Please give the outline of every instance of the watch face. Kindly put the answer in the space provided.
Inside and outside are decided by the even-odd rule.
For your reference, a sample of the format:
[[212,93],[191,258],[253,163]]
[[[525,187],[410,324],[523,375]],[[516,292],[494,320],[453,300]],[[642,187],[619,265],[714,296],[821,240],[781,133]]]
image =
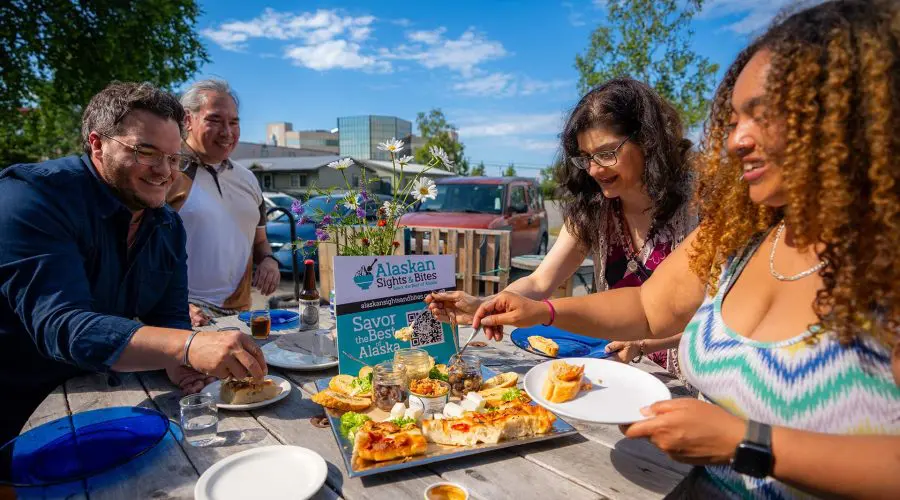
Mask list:
[[732,466],[734,470],[740,473],[755,477],[765,477],[771,474],[773,458],[769,448],[751,443],[742,442],[736,450]]

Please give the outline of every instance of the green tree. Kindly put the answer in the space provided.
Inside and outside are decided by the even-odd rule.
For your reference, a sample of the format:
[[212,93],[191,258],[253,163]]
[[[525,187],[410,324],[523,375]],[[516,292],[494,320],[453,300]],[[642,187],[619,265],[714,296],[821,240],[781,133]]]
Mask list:
[[0,152],[0,169],[15,162],[32,161],[71,153],[80,150],[80,114],[92,96],[112,81],[146,81],[170,90],[190,78],[208,58],[194,27],[200,10],[195,0],[146,0],[139,2],[123,2],[116,0],[69,1],[65,0],[9,0],[0,7]]
[[558,186],[555,176],[555,172],[560,166],[559,164],[555,164],[540,170],[540,188],[545,199],[554,199],[556,194],[556,190]]
[[678,109],[686,125],[691,127],[701,122],[705,115],[718,66],[691,50],[690,43],[693,33],[689,26],[691,20],[702,8],[703,0],[606,0],[606,22],[595,29],[591,36],[589,46],[584,54],[576,55],[575,66],[579,73],[579,90],[583,93],[611,78],[629,76],[648,83]]
[[472,167],[470,174],[472,176],[482,176],[486,175],[486,169],[485,165],[483,161],[480,161],[478,165],[474,167]]
[[417,115],[416,122],[420,137],[426,139],[425,145],[416,152],[415,157],[416,163],[424,164],[431,158],[428,152],[429,148],[433,146],[441,147],[447,154],[454,165],[452,171],[460,175],[467,175],[469,168],[468,162],[464,155],[464,145],[459,141],[455,125],[449,123],[440,108],[434,108],[427,114],[421,111]]
[[517,175],[517,174],[514,163],[510,162],[509,164],[503,172],[502,176],[508,176],[512,177]]

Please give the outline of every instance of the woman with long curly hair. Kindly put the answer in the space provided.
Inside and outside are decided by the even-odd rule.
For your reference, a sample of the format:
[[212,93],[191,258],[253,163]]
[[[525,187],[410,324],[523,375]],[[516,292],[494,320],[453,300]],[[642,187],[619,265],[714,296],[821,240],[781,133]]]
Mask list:
[[780,21],[737,57],[716,93],[703,145],[703,165],[698,178],[701,224],[640,288],[621,289],[584,297],[555,300],[550,305],[505,293],[482,305],[473,318],[496,338],[498,324],[531,325],[548,321],[553,307],[560,328],[623,339],[664,338],[684,330],[679,351],[684,376],[701,392],[701,400],[684,398],[657,403],[644,410],[649,418],[626,428],[627,437],[645,437],[678,461],[699,465],[671,497],[793,498],[811,494],[894,499],[900,490],[900,348],[900,170],[896,165],[900,143],[900,4],[887,0],[842,0],[821,4]]
[[[595,88],[583,97],[570,114],[561,135],[561,161],[556,173],[562,195],[562,211],[565,223],[556,242],[547,256],[532,274],[511,284],[506,290],[536,299],[548,298],[567,278],[573,275],[588,255],[594,260],[594,282],[598,290],[637,286],[643,283],[697,224],[688,207],[691,193],[690,142],[684,138],[682,124],[675,109],[646,84],[629,78],[612,79]],[[622,361],[629,361],[645,353],[677,375],[675,356],[665,350],[677,346],[678,338],[667,339],[612,343],[606,348]],[[458,291],[430,296],[425,300],[438,318],[448,320],[447,311],[453,311],[460,323],[469,323],[474,312],[484,300]]]

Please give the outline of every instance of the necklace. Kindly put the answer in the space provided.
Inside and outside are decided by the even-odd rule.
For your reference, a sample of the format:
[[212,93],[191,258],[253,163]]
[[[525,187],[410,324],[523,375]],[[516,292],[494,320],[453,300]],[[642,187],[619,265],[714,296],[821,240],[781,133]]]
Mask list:
[[[633,252],[633,240],[631,236],[630,228],[626,219],[620,202],[616,204],[617,210],[617,214],[620,222],[617,226],[619,236],[623,243],[628,261],[626,268],[631,274],[635,274],[638,270],[639,266],[638,261],[652,239],[655,227],[655,221],[652,221],[643,244],[637,253]],[[623,227],[628,229],[626,233]]]
[[769,260],[769,269],[772,276],[780,281],[796,281],[819,271],[825,267],[825,262],[821,261],[814,266],[802,272],[790,277],[782,275],[775,270],[774,263],[776,248],[780,238],[785,228],[785,222],[782,221],[777,230],[774,238]]

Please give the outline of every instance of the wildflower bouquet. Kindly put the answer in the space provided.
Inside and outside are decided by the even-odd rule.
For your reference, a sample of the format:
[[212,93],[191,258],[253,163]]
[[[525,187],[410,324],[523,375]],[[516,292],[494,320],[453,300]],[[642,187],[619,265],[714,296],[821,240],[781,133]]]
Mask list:
[[[299,202],[293,204],[291,210],[298,218],[298,225],[314,223],[316,227],[315,240],[299,241],[298,246],[308,256],[323,241],[334,241],[337,247],[336,254],[342,256],[391,255],[400,244],[395,238],[401,216],[411,208],[415,202],[437,198],[437,189],[433,181],[422,175],[427,171],[440,165],[452,169],[452,163],[445,152],[439,147],[432,146],[429,151],[432,158],[421,171],[407,176],[404,168],[413,160],[412,156],[398,156],[405,143],[395,138],[378,145],[378,149],[389,153],[392,165],[392,199],[383,203],[376,211],[374,222],[367,218],[366,206],[371,200],[370,183],[366,175],[366,169],[361,168],[360,186],[351,186],[344,171],[355,163],[348,157],[337,160],[327,165],[341,173],[347,192],[328,213],[318,209],[313,213],[306,213],[305,205]],[[331,196],[331,192],[313,189],[317,194]]]

